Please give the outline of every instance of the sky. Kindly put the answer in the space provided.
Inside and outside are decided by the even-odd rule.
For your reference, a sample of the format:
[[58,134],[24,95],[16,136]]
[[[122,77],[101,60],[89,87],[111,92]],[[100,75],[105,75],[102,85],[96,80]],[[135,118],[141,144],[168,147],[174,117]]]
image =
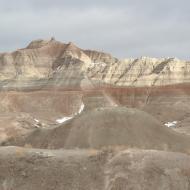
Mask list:
[[66,43],[71,41],[83,49],[94,49],[110,53],[114,56],[120,58],[134,58],[143,56],[156,57],[176,57],[182,59],[190,60],[190,0],[92,0],[4,0],[0,0],[0,52],[12,51],[26,46],[31,41],[37,39],[48,39],[52,37],[59,41]]

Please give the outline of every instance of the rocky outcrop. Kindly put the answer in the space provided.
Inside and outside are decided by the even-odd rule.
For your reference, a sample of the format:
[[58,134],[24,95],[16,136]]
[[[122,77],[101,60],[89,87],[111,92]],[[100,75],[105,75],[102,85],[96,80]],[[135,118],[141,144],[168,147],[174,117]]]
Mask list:
[[120,62],[120,64],[115,67],[117,68],[109,68],[111,69],[110,74],[112,74],[114,69],[115,71],[113,76],[109,78],[107,77],[106,81],[116,85],[123,86],[132,86],[136,87],[151,86],[161,86],[175,84],[185,83],[189,83],[190,79],[190,62],[182,61],[181,61],[177,59],[170,58],[164,59],[158,59],[145,57],[141,57],[143,58],[132,60],[125,60],[124,62]]
[[12,53],[8,53],[0,54],[0,84],[2,88],[16,88],[43,87],[51,85],[66,87],[80,87],[80,81],[86,77],[93,81],[96,85],[129,86],[160,86],[173,84],[186,83],[190,82],[190,62],[180,60],[173,58],[160,59],[144,57],[133,59],[119,60],[106,53],[88,50],[82,50],[72,43],[64,44],[53,39],[47,40],[37,40],[30,43],[26,48],[18,50]]

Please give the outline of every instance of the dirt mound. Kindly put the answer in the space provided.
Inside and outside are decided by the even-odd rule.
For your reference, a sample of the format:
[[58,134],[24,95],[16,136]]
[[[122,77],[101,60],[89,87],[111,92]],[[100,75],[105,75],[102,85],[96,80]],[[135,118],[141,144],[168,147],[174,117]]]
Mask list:
[[107,167],[106,173],[108,174],[107,178],[109,179],[107,186],[107,189],[118,190],[118,189],[122,190],[127,189],[142,190],[140,189],[153,190],[151,189],[160,190],[166,189],[169,190],[188,190],[190,186],[189,178],[190,176],[188,161],[190,157],[184,154],[167,152],[161,151],[153,151],[147,150],[149,151],[137,150],[128,150],[121,152],[111,159]]
[[[88,113],[84,114],[80,117],[76,119],[71,122],[71,128],[64,146],[66,148],[72,148],[76,147],[81,148],[99,148],[113,146],[124,146],[140,148],[145,149],[154,149],[182,151],[185,149],[189,149],[189,145],[190,141],[186,136],[179,135],[170,129],[164,126],[152,116],[142,111],[135,109],[128,108],[122,107],[117,107],[113,108],[109,107],[110,108],[104,108],[96,109]],[[176,143],[180,141],[180,145]]]
[[189,177],[190,179],[190,168],[189,164],[190,160],[190,156],[184,154],[159,151],[153,151],[149,150],[145,151],[139,150],[127,150],[115,152],[111,151],[83,150],[55,150],[31,149],[12,147],[0,147],[0,154],[0,167],[0,189],[4,190],[8,189],[21,190],[48,190],[52,189],[59,190],[77,190],[75,189],[85,190],[89,189],[94,190],[121,190],[132,189],[161,190],[165,189],[180,190],[178,189],[188,190],[190,186]]
[[163,125],[153,117],[145,112],[130,108],[120,107],[110,107],[108,108],[101,108],[95,109],[91,111],[85,112],[81,114],[61,125],[55,128],[43,129],[38,129],[33,133],[29,136],[22,139],[14,140],[8,143],[10,144],[23,146],[29,143],[32,147],[43,148],[49,148],[54,149],[61,148],[65,148],[69,149],[74,148],[95,148],[100,149],[104,147],[116,147],[121,146],[128,147],[132,147],[144,149],[148,149],[169,150],[183,152],[189,151],[190,145],[190,139],[184,135],[179,134]]
[[3,190],[13,189],[16,190],[48,190],[52,189],[57,190],[71,190],[78,189],[82,190],[93,189],[103,189],[104,185],[103,172],[104,158],[98,159],[101,155],[96,152],[98,151],[67,151],[63,150],[57,151],[53,151],[38,149],[29,149],[13,147],[7,147],[3,148],[0,148],[0,163],[4,163],[0,165],[0,189]]

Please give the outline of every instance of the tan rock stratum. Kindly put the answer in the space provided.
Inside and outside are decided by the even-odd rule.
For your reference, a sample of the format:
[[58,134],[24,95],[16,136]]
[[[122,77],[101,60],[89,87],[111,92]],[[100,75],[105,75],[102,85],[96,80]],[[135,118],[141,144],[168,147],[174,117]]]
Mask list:
[[55,85],[70,86],[77,85],[80,81],[82,79],[86,77],[90,78],[94,83],[118,86],[133,86],[137,87],[148,86],[158,86],[175,84],[186,83],[190,82],[190,62],[179,60],[175,58],[164,58],[160,59],[145,57],[134,59],[119,60],[106,53],[81,49],[72,43],[64,44],[53,39],[49,40],[37,40],[30,43],[26,48],[17,50],[17,51],[10,53],[6,53],[0,54],[0,68],[1,66],[0,75],[1,87],[6,88],[10,87],[21,88],[39,85],[40,86],[48,85],[46,80],[50,80]]

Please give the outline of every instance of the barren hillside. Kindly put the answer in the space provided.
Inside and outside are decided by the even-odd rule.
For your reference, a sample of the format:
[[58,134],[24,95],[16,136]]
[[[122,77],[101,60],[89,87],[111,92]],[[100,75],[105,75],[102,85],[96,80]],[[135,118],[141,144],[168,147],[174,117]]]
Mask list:
[[153,58],[143,57],[135,59],[120,60],[106,53],[90,50],[83,50],[71,42],[66,44],[52,38],[48,40],[34,40],[25,48],[9,53],[0,53],[0,164],[0,190],[64,190],[123,190],[130,189],[139,190],[143,189],[174,190],[188,190],[190,186],[189,160],[190,159],[190,62],[179,60],[175,58]]

